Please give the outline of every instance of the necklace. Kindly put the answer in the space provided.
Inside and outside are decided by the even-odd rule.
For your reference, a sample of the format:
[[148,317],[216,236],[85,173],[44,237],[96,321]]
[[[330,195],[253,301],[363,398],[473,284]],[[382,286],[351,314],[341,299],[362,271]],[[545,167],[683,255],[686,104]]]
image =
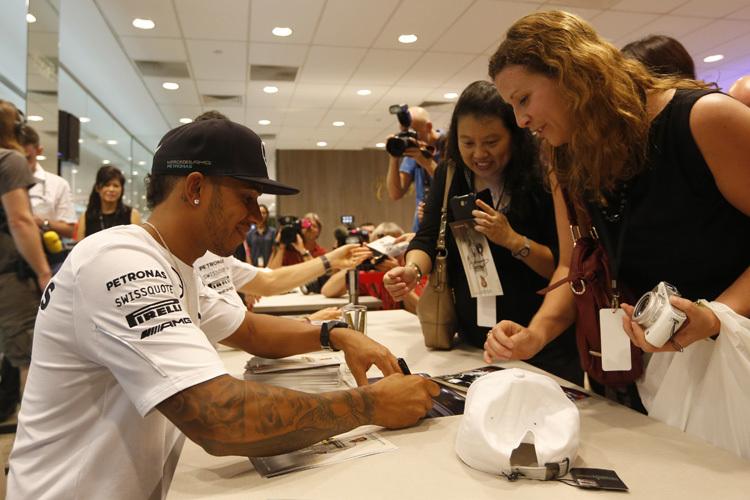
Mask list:
[[166,249],[183,286],[185,293],[185,297],[187,304],[187,311],[192,321],[192,317],[190,309],[190,304],[189,293],[187,285],[182,277],[180,272],[179,267],[174,256],[159,231],[151,222],[145,221],[142,225],[147,225],[153,229],[156,233],[165,249]]
[[[510,211],[511,207],[511,200],[505,205],[501,207],[502,201],[508,184],[504,180],[501,191],[499,188],[500,193],[497,201],[495,206],[495,210],[505,215]],[[471,172],[469,168],[464,168],[464,175],[468,185],[471,190],[474,191],[474,195],[477,196],[477,190],[472,178]],[[493,194],[491,188],[490,190],[491,194]]]
[[598,207],[605,219],[609,222],[616,222],[620,221],[624,212],[627,203],[628,183],[624,182],[619,190],[615,190],[612,202],[605,198],[607,202],[606,207],[600,199],[596,202]]

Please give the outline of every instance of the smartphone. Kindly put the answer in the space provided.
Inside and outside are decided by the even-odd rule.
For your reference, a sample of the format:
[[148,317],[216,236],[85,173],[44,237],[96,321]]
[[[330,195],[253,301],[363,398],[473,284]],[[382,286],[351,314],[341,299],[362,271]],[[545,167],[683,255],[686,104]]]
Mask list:
[[451,206],[455,220],[458,221],[473,219],[472,211],[478,209],[475,196],[472,192],[468,194],[451,198]]

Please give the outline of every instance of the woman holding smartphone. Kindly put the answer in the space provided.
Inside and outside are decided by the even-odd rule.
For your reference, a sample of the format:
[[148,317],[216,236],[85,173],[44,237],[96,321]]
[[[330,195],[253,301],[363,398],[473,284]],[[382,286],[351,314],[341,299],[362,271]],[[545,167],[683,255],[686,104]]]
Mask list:
[[[406,254],[406,266],[394,268],[384,276],[384,284],[396,301],[415,288],[420,278],[431,271],[434,261],[444,194],[448,188],[448,199],[468,194],[474,194],[477,209],[472,212],[476,231],[487,237],[492,258],[503,288],[503,294],[496,296],[494,306],[495,322],[507,319],[522,323],[528,322],[541,304],[543,297],[535,292],[547,286],[556,264],[557,238],[552,198],[543,185],[537,145],[530,132],[517,127],[511,106],[507,105],[490,82],[480,81],[471,84],[464,90],[455,106],[447,139],[446,158],[438,167],[426,202],[423,221]],[[477,299],[472,297],[455,236],[446,228],[446,242],[449,280],[454,293],[459,323],[458,332],[460,339],[478,348],[484,345],[489,327],[477,325]],[[531,359],[530,363],[573,382],[581,383],[583,378],[572,332],[562,336]],[[450,185],[446,186],[448,163],[456,166]],[[449,203],[447,217],[448,224],[458,219]]]

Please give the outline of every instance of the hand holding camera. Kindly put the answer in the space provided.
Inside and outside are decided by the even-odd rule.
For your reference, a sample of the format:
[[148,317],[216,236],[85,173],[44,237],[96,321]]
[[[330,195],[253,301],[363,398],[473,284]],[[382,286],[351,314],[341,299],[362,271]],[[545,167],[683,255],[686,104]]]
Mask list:
[[397,135],[388,137],[386,144],[386,151],[393,157],[409,156],[413,158],[418,155],[415,153],[407,153],[408,149],[416,148],[424,158],[430,158],[434,152],[434,148],[419,140],[417,132],[411,128],[412,119],[407,104],[397,104],[389,107],[389,112],[396,115],[401,126],[401,130]]
[[634,307],[632,315],[632,320],[639,324],[644,330],[646,341],[655,347],[661,347],[672,338],[687,319],[687,314],[673,306],[670,302],[670,296],[681,296],[676,287],[662,280],[652,291],[648,292],[641,297]]

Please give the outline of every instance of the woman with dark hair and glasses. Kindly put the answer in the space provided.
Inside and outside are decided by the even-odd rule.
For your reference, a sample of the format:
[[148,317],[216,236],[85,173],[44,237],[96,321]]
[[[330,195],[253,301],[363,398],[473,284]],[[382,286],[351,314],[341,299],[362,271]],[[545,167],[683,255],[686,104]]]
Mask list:
[[[414,288],[423,276],[428,274],[434,265],[444,194],[448,188],[448,199],[472,193],[477,197],[477,209],[472,212],[477,232],[487,236],[489,250],[502,286],[502,294],[479,300],[473,297],[455,235],[446,227],[446,242],[449,280],[454,293],[459,324],[458,333],[462,340],[476,347],[483,347],[490,327],[503,320],[527,323],[541,304],[543,297],[535,292],[546,287],[555,268],[557,239],[552,198],[542,182],[542,170],[536,141],[529,131],[518,127],[511,107],[503,101],[492,83],[479,80],[469,85],[460,96],[454,109],[447,139],[445,158],[438,167],[427,198],[422,222],[406,253],[407,266],[395,268],[384,275],[384,284],[394,298],[399,301]],[[528,361],[532,364],[576,383],[583,383],[574,334],[562,336]],[[447,214],[447,224],[459,220],[449,202]],[[455,170],[450,185],[446,186],[448,164],[455,165]],[[483,247],[472,247],[482,252],[481,261],[489,260]],[[479,319],[480,315],[490,320],[491,326]]]
[[103,166],[98,170],[95,184],[92,189],[86,211],[81,216],[79,220],[75,238],[77,242],[85,237],[113,226],[132,224],[141,224],[141,218],[139,212],[122,201],[125,178],[120,170],[112,166]]

